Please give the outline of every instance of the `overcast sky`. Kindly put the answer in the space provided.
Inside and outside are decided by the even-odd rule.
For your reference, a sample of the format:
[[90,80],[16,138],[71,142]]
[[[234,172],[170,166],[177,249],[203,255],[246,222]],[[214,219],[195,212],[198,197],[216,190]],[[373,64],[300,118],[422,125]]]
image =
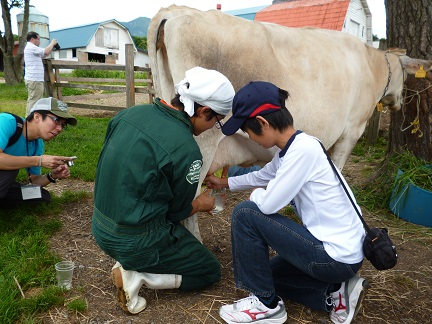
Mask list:
[[[49,17],[50,30],[53,31],[60,29],[89,24],[114,19],[120,22],[128,22],[139,17],[145,17],[152,18],[158,11],[162,7],[167,7],[172,4],[184,5],[202,10],[216,9],[217,4],[222,4],[222,11],[234,10],[259,6],[269,5],[273,2],[269,0],[165,0],[75,0],[71,1],[57,0],[31,0],[29,5],[32,5],[43,14]],[[370,9],[372,13],[372,33],[380,38],[385,38],[386,34],[385,30],[386,24],[384,0],[367,0]],[[16,15],[23,10],[14,10],[11,12],[12,18],[12,28],[15,35],[17,31]],[[0,30],[4,31],[3,21],[0,17]]]

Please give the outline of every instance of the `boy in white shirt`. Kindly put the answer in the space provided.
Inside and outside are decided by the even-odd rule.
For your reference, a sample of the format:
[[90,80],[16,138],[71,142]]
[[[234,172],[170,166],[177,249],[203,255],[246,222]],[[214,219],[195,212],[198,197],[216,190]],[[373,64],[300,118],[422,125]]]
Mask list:
[[[249,200],[239,204],[233,209],[231,230],[235,285],[250,292],[250,296],[232,304],[222,306],[218,314],[228,323],[283,323],[288,319],[284,304],[278,296],[292,300],[311,308],[330,312],[330,319],[335,323],[350,323],[358,311],[368,282],[356,275],[363,262],[362,244],[365,233],[361,222],[331,166],[318,140],[294,128],[292,116],[284,105],[289,93],[270,83],[258,81],[249,83],[238,91],[233,100],[233,115],[222,127],[223,133],[229,136],[241,129],[255,142],[268,149],[276,145],[279,149],[272,160],[260,170],[243,175],[226,179],[209,176],[205,180],[208,187],[219,189],[228,187],[231,191],[255,188]],[[290,204],[303,224],[296,222],[277,212]],[[269,260],[268,247],[270,247],[278,254]]]

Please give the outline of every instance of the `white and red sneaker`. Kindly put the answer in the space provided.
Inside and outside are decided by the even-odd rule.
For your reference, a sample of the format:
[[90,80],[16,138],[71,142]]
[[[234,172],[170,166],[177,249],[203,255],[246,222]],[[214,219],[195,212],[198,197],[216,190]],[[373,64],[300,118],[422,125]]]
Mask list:
[[362,301],[364,297],[364,294],[369,284],[368,281],[356,275],[348,281],[343,283],[341,287],[338,291],[332,293],[331,296],[333,300],[334,305],[333,309],[330,314],[330,318],[333,323],[339,324],[341,323],[345,324],[349,324],[357,314],[361,306]]
[[231,324],[240,323],[263,323],[279,324],[284,323],[287,319],[287,313],[283,301],[279,300],[277,307],[273,309],[266,307],[255,295],[251,294],[250,296],[237,301],[232,304],[222,306],[219,311],[219,314],[224,321]]

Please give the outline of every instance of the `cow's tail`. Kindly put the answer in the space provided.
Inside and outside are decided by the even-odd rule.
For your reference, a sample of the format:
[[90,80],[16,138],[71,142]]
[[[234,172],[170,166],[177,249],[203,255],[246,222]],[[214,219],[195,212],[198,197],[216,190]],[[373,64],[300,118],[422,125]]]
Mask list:
[[166,100],[169,102],[172,98],[167,97],[172,93],[166,94],[164,92],[163,85],[168,83],[173,85],[173,80],[164,80],[167,79],[171,79],[171,74],[169,68],[166,48],[164,38],[164,27],[167,20],[175,15],[167,8],[161,8],[161,10],[151,19],[148,30],[147,37],[148,53],[150,61],[150,65],[152,72],[154,85],[156,93],[156,96]]

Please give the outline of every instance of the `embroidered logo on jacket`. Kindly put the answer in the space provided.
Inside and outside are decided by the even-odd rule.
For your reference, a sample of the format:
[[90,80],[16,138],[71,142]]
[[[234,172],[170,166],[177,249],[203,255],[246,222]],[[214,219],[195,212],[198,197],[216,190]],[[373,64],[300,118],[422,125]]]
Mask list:
[[202,162],[201,160],[197,160],[193,162],[189,168],[189,171],[186,177],[187,181],[191,184],[196,183],[199,181],[201,166],[202,168]]

